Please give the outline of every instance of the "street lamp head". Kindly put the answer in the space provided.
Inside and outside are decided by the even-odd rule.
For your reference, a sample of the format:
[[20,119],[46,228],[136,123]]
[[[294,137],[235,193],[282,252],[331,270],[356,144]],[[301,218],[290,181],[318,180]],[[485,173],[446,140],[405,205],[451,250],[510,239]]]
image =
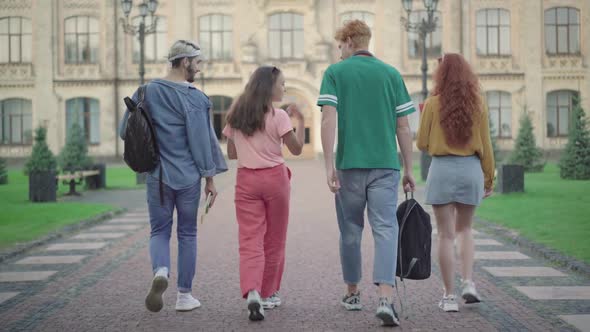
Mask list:
[[425,8],[428,10],[432,10],[432,11],[436,10],[436,8],[438,4],[438,0],[423,0]]
[[413,0],[402,0],[402,2],[404,9],[408,12],[410,12],[412,10]]
[[125,16],[128,17],[131,11],[132,7],[132,0],[121,0],[121,5]]
[[156,12],[158,5],[158,1],[156,0],[148,0],[148,9],[151,15],[152,15]]
[[139,10],[140,14],[140,16],[145,17],[148,15],[148,5],[144,2],[142,2],[142,3],[138,5]]

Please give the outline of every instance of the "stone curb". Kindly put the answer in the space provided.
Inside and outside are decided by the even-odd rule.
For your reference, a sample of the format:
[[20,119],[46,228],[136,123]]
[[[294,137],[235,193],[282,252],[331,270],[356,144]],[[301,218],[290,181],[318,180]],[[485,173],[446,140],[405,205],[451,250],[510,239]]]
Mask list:
[[77,223],[65,226],[55,232],[45,236],[39,239],[18,245],[16,247],[12,248],[5,252],[0,252],[0,263],[24,253],[37,247],[42,246],[54,240],[59,239],[76,232],[90,227],[112,218],[125,212],[126,209],[119,208],[112,211],[106,212],[90,218],[81,220]]
[[520,236],[518,232],[500,225],[489,222],[476,217],[476,225],[480,227],[485,231],[528,250],[557,265],[572,271],[590,276],[590,265],[570,256],[564,254],[542,244],[531,241]]

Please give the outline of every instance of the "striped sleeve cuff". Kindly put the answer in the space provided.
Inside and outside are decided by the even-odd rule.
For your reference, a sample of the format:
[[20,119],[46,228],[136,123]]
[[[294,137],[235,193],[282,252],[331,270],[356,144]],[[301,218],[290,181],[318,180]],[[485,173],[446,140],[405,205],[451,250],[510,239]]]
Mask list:
[[336,96],[328,94],[322,94],[324,95],[320,95],[318,98],[317,104],[321,106],[322,105],[332,105],[336,106],[338,103],[338,99]]
[[395,109],[398,114],[406,112],[413,109],[414,108],[414,104],[413,101],[410,101],[406,103],[398,106]]

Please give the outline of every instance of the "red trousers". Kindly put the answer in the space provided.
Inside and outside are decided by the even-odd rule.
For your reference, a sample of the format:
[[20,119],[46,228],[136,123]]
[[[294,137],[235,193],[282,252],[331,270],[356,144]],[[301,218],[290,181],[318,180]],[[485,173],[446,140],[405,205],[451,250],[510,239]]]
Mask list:
[[239,168],[237,174],[235,197],[236,214],[239,227],[240,281],[242,296],[247,297],[248,291],[257,290],[263,298],[269,297],[279,290],[284,268],[286,238],[289,214],[290,186],[291,171],[283,164],[275,167],[263,169],[253,169]]

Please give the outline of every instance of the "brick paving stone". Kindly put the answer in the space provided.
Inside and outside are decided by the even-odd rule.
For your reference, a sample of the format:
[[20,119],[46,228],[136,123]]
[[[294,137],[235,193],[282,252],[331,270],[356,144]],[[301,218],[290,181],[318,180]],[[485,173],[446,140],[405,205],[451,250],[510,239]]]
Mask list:
[[31,271],[29,272],[0,272],[0,282],[17,282],[34,281],[38,281],[46,279],[58,272],[56,271]]
[[115,239],[120,238],[128,234],[126,233],[118,232],[120,233],[81,233],[71,238],[74,239]]
[[517,260],[528,259],[531,258],[519,252],[513,251],[475,251],[475,259],[478,260]]
[[567,275],[555,269],[547,267],[529,267],[516,266],[512,267],[482,267],[493,275],[499,277],[561,277]]
[[89,232],[102,231],[133,231],[142,228],[142,226],[140,225],[102,225],[100,226],[96,226],[88,230]]
[[18,295],[20,293],[16,292],[0,292],[0,304],[1,304],[6,301]]
[[48,246],[45,250],[48,251],[52,251],[73,250],[90,250],[101,249],[108,244],[105,242],[92,242],[90,243],[59,243]]
[[574,326],[582,332],[590,332],[590,314],[585,314],[587,315],[560,315],[559,317],[561,318],[568,323]]
[[33,256],[27,257],[16,262],[14,264],[27,265],[33,265],[56,264],[72,264],[81,262],[81,261],[88,256],[82,255],[62,255],[58,256]]
[[536,300],[590,300],[590,286],[567,286],[563,287],[557,286],[516,286],[515,288],[530,298]]
[[500,246],[503,244],[493,239],[485,239],[479,238],[481,239],[474,239],[474,243],[475,245],[488,246]]
[[113,219],[107,222],[109,224],[119,224],[123,223],[124,224],[128,223],[135,224],[149,224],[149,222],[148,218],[115,218],[117,219]]

